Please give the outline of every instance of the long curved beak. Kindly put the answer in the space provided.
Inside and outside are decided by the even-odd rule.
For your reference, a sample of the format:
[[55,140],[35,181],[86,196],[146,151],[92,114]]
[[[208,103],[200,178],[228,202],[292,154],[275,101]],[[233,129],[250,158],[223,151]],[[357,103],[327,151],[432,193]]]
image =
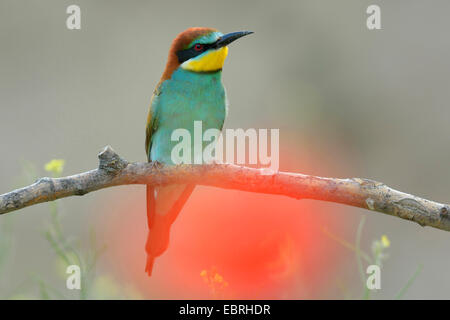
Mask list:
[[242,37],[254,33],[251,31],[239,31],[241,32],[237,32],[229,33],[224,35],[215,42],[214,48],[220,48],[228,45],[234,41]]

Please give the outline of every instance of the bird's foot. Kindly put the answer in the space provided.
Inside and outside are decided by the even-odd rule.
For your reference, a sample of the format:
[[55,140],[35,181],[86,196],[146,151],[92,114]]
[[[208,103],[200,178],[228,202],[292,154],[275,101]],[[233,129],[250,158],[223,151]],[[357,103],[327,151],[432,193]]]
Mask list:
[[156,160],[151,162],[152,169],[154,169],[158,170],[162,168],[164,166],[163,163]]
[[154,160],[150,162],[153,164],[151,165],[156,166],[162,166],[163,164],[157,160]]

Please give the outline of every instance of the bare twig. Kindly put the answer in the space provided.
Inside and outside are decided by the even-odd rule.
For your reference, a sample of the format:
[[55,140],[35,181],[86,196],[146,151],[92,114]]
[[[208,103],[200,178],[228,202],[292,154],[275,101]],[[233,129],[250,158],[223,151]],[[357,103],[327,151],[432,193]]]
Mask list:
[[82,195],[97,190],[114,186],[136,184],[165,185],[177,183],[187,183],[268,194],[282,195],[299,199],[313,199],[334,202],[376,211],[416,222],[423,226],[429,226],[443,230],[450,231],[450,206],[421,198],[395,190],[382,183],[370,180],[357,178],[347,179],[327,178],[293,173],[281,172],[270,174],[259,169],[244,167],[228,164],[185,165],[173,166],[165,166],[154,163],[129,163],[120,157],[108,146],[99,155],[100,163],[97,169],[64,178],[42,178],[32,185],[0,195],[0,214],[6,213],[40,203],[76,195]]

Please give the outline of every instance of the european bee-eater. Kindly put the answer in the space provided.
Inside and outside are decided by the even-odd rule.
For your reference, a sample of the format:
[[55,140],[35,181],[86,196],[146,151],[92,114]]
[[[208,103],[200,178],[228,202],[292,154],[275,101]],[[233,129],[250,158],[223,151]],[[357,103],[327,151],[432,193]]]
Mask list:
[[[194,121],[201,121],[203,130],[211,128],[222,130],[227,111],[227,101],[225,91],[221,79],[222,68],[228,52],[227,45],[241,37],[253,33],[248,31],[230,33],[225,35],[213,28],[190,28],[180,34],[173,40],[164,72],[152,96],[147,122],[145,147],[148,160],[170,165],[174,164],[171,156],[173,147],[178,143],[171,140],[172,132],[177,129],[187,129],[193,138],[194,135]],[[156,257],[161,255],[168,247],[171,226],[194,189],[194,185],[183,185],[179,184],[156,188],[147,185],[147,213],[149,232],[146,245],[147,258],[146,271],[151,276],[154,261]],[[192,147],[191,154],[193,159],[197,156],[194,152],[199,152]]]

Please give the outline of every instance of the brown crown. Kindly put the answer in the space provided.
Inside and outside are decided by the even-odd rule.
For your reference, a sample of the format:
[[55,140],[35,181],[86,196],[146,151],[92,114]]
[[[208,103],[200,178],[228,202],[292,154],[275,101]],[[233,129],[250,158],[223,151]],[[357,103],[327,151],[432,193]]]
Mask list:
[[186,30],[177,35],[177,37],[172,41],[171,47],[169,51],[167,64],[160,81],[160,83],[165,80],[169,79],[174,71],[178,68],[180,64],[177,57],[176,52],[185,49],[194,39],[207,34],[218,30],[212,28],[198,27],[194,27]]

